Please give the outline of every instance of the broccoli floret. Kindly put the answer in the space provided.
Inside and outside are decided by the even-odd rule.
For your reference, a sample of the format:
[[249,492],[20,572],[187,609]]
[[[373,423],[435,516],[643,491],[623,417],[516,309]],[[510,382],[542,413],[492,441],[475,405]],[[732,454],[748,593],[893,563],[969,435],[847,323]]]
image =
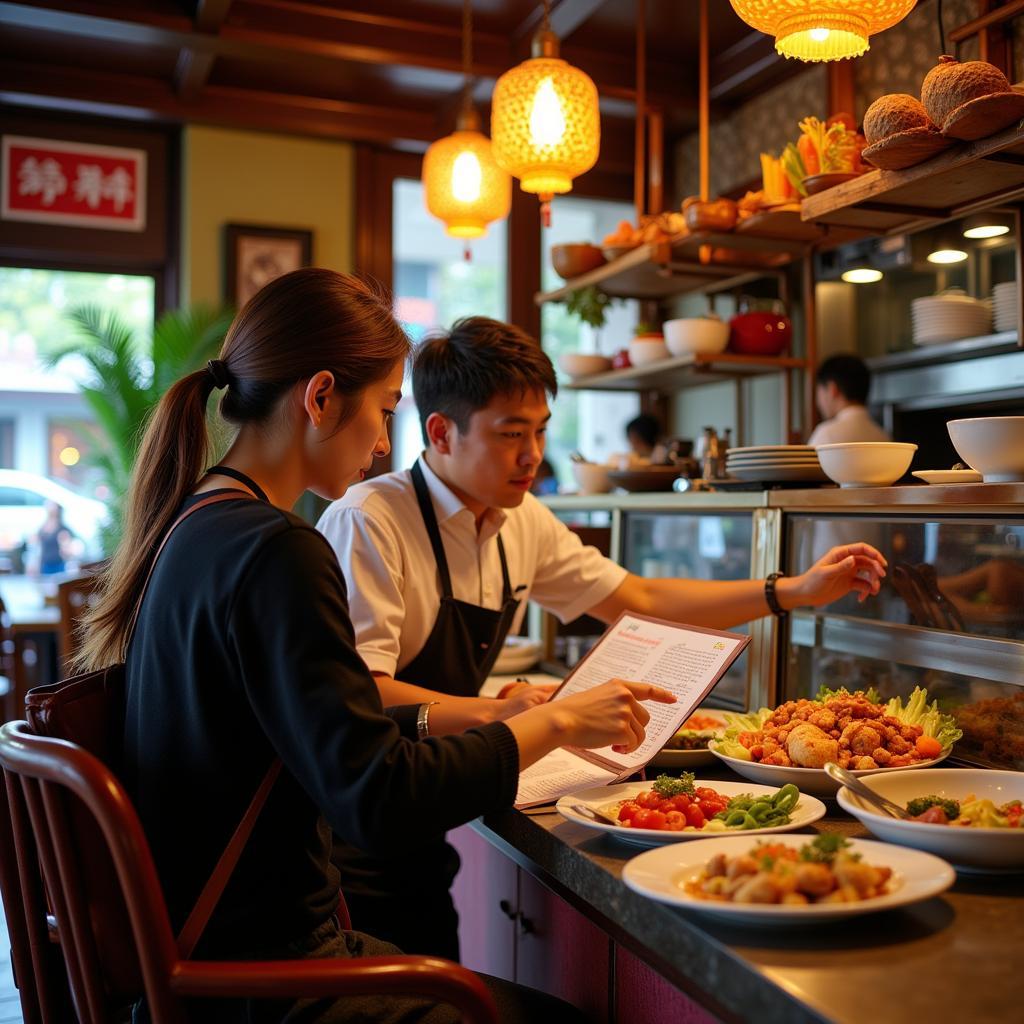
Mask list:
[[684,771],[678,779],[664,774],[659,775],[652,784],[654,791],[664,798],[668,798],[681,795],[693,795],[695,788],[695,774]]
[[907,803],[906,808],[910,816],[917,817],[933,806],[938,806],[942,807],[950,821],[954,820],[960,816],[960,805],[957,800],[946,799],[933,795],[912,799]]

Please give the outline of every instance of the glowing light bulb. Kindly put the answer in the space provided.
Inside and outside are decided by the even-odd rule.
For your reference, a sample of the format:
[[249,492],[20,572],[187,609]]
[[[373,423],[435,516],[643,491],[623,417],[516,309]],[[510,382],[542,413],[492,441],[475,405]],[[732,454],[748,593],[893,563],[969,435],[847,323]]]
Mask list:
[[464,151],[457,156],[452,166],[452,195],[458,201],[467,203],[476,201],[480,197],[482,182],[482,169],[478,158],[474,152]]
[[927,256],[928,261],[935,264],[950,264],[962,262],[968,259],[968,254],[961,250],[945,249],[934,251]]
[[58,457],[61,463],[66,466],[71,467],[77,464],[80,460],[80,452],[75,446],[67,446],[61,450]]
[[863,267],[861,268],[852,268],[842,273],[842,280],[849,283],[873,283],[882,279],[883,275],[879,270]]
[[550,75],[541,81],[535,93],[529,119],[531,141],[536,147],[555,146],[560,144],[566,132],[566,121],[561,102]]
[[998,237],[1009,233],[1009,226],[996,224],[989,225],[980,225],[976,227],[968,228],[963,232],[965,237],[975,239],[982,239]]
[[809,31],[809,37],[815,42],[820,43],[824,42],[829,38],[830,30],[826,28],[814,28]]

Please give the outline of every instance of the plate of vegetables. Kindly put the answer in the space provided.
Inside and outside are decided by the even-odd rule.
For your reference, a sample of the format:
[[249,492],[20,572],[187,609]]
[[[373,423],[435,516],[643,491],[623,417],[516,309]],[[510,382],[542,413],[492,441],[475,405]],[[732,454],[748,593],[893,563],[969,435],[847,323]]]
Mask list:
[[662,768],[681,768],[687,770],[704,765],[715,763],[715,757],[708,749],[709,742],[724,732],[727,723],[723,713],[710,710],[699,710],[688,718],[668,743],[650,762],[652,766]]
[[966,871],[1024,873],[1024,773],[983,769],[935,769],[922,776],[912,772],[892,772],[862,780],[867,786],[915,815],[913,821],[889,817],[843,787],[837,797],[839,804],[882,840],[938,854]]
[[713,754],[742,776],[758,783],[781,785],[792,781],[802,792],[821,797],[834,797],[839,787],[822,769],[831,760],[860,777],[902,769],[931,767],[947,757],[962,733],[952,716],[941,713],[922,687],[916,688],[905,703],[899,696],[883,703],[875,691],[829,690],[823,686],[814,700],[802,699],[743,715],[724,713],[728,726],[723,734],[708,744]]
[[557,801],[556,809],[568,820],[638,845],[659,845],[715,835],[744,833],[750,835],[791,831],[809,825],[824,816],[826,809],[822,801],[803,795],[792,784],[779,788],[717,781],[710,786],[698,786],[692,773],[684,773],[678,778],[660,774],[653,783],[637,782],[590,788],[564,796]]
[[646,851],[629,861],[623,869],[623,882],[633,890],[658,901],[738,923],[768,926],[811,925],[910,904],[943,893],[955,880],[954,870],[942,860],[930,854],[866,840],[849,840],[834,832],[815,836],[784,836],[754,841],[746,836],[730,836]]

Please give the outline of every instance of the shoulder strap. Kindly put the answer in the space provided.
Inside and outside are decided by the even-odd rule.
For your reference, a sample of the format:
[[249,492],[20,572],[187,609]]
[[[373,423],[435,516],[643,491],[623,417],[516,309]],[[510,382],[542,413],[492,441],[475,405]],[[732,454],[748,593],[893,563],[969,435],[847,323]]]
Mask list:
[[451,598],[453,593],[447,559],[427,483],[418,461],[412,468],[411,474],[418,503],[435,557],[441,583],[442,595],[447,598]]
[[229,842],[225,848],[176,939],[180,957],[185,960],[190,957],[230,878],[282,767],[281,758],[275,758]]

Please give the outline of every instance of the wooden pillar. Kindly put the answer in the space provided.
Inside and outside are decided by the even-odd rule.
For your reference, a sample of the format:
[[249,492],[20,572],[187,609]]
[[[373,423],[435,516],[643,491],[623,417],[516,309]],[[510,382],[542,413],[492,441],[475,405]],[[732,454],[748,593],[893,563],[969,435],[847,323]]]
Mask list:
[[648,212],[657,215],[665,210],[664,191],[664,116],[660,110],[650,110],[647,121],[648,147],[647,182],[648,189],[647,196]]
[[855,103],[855,90],[854,65],[852,61],[844,60],[827,63],[828,87],[827,117],[839,113],[848,113],[856,118]]
[[1016,281],[1018,289],[1017,330],[1018,336],[1017,343],[1019,348],[1024,348],[1024,293],[1024,242],[1024,206],[1018,204],[1013,207],[1013,221],[1015,236],[1015,265]]
[[814,383],[817,366],[817,333],[814,256],[813,249],[802,258],[802,284],[805,326],[805,352],[803,425],[808,435],[816,423],[817,413],[814,397]]

